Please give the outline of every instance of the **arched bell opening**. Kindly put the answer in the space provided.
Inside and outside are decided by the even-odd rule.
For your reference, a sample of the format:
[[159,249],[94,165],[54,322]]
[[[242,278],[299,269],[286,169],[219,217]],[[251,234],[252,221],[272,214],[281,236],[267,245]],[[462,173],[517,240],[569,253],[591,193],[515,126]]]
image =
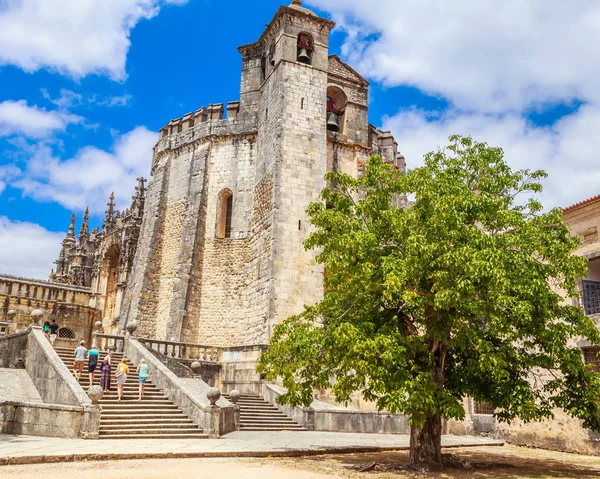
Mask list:
[[334,132],[343,133],[345,124],[345,114],[347,103],[347,97],[343,90],[335,86],[330,86],[327,90],[327,130]]
[[311,34],[306,32],[302,32],[298,35],[297,50],[297,61],[308,65],[312,65],[313,56],[314,50],[314,40]]
[[217,213],[216,236],[217,238],[222,239],[231,238],[232,211],[233,209],[233,194],[230,189],[225,189],[220,192]]

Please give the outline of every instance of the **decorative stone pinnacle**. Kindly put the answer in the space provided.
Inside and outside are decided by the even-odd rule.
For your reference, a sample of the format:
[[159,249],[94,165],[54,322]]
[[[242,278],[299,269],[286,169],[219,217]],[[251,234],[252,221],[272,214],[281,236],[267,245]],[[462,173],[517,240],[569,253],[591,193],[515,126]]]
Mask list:
[[83,221],[79,235],[81,237],[87,234],[89,234],[89,207],[86,207],[86,209],[84,215]]
[[75,214],[72,214],[69,229],[67,235],[68,238],[74,238],[75,236],[75,231],[74,233],[75,228],[75,224],[76,218]]
[[293,5],[302,6],[302,0],[293,0],[292,3]]

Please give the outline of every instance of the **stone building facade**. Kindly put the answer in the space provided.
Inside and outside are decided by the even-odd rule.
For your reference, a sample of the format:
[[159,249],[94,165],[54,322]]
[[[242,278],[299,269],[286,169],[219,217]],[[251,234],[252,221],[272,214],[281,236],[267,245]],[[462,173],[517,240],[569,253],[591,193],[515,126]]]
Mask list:
[[319,200],[326,171],[336,170],[359,176],[367,158],[376,152],[402,170],[406,167],[392,136],[368,124],[368,82],[336,56],[329,54],[329,35],[334,24],[302,7],[298,0],[280,8],[257,42],[239,47],[242,59],[240,100],[226,104],[212,104],[168,123],[161,131],[152,159],[151,175],[135,258],[120,312],[121,330],[130,320],[139,323],[139,334],[150,338],[225,346],[267,344],[273,325],[323,297],[323,268],[315,262],[315,252],[306,252],[302,244],[311,230],[305,211],[310,203]]
[[4,275],[0,275],[0,336],[11,334],[25,329],[30,326],[32,322],[31,313],[35,310],[41,310],[44,314],[42,322],[55,320],[60,327],[59,337],[68,340],[91,339],[92,325],[101,318],[101,312],[89,305],[92,299],[90,289],[84,287],[30,279]]
[[130,207],[123,211],[116,210],[113,193],[110,197],[102,226],[89,231],[89,213],[86,209],[79,235],[75,236],[75,215],[72,216],[70,225],[56,262],[56,270],[51,270],[49,282],[80,287],[88,292],[89,296],[88,306],[99,311],[103,324],[103,332],[118,333],[118,318],[122,300],[132,268],[145,204],[145,178],[139,178]]

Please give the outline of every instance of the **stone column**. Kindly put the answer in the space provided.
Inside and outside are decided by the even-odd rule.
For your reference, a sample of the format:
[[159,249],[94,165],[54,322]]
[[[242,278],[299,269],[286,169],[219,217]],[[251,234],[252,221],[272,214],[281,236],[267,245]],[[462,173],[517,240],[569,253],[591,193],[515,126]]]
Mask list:
[[304,426],[310,431],[314,431],[315,429],[315,412],[313,408],[304,408],[303,411],[303,418]]
[[211,438],[218,438],[220,434],[220,408],[215,403],[220,399],[221,395],[220,391],[215,388],[210,388],[207,393],[207,397],[211,403],[211,405],[205,408],[205,431],[209,436]]

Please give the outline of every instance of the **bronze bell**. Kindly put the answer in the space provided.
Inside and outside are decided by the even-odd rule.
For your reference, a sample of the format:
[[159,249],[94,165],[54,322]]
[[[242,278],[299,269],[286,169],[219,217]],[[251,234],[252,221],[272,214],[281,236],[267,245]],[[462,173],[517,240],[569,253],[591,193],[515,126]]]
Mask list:
[[299,53],[298,56],[298,61],[305,64],[309,64],[310,62],[310,57],[306,48],[301,48]]
[[332,112],[328,112],[327,117],[327,130],[335,132],[338,132],[340,128],[339,127],[339,116]]

